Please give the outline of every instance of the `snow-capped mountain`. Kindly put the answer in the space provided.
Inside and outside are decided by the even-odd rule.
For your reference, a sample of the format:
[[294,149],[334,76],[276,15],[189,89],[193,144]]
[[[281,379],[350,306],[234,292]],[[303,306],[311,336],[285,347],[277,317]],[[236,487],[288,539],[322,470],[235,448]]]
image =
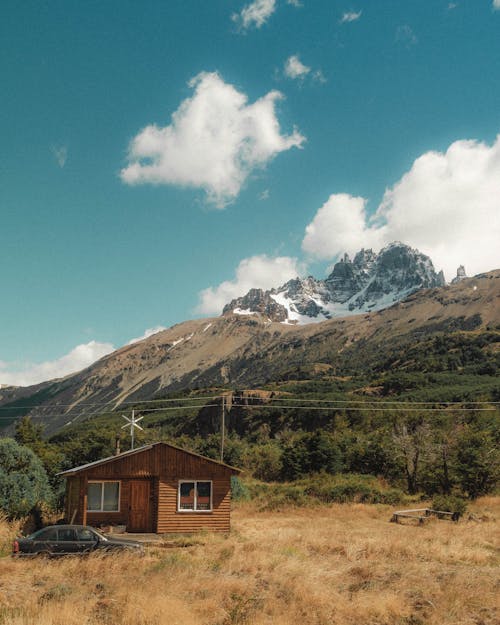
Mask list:
[[347,254],[335,264],[331,273],[325,280],[318,280],[311,276],[304,279],[296,278],[279,287],[266,291],[259,289],[252,289],[244,296],[233,300],[224,307],[223,313],[250,314],[259,313],[274,321],[299,324],[317,322],[339,316],[345,316],[383,309],[404,298],[413,292],[422,288],[445,286],[443,272],[436,273],[431,259],[417,250],[399,242],[395,242],[388,245],[377,254],[372,249],[359,251],[352,261]]

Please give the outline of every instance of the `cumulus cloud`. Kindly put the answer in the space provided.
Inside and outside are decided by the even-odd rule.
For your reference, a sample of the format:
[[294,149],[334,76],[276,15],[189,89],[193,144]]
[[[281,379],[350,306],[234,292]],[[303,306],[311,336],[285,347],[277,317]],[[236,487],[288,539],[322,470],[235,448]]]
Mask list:
[[360,241],[371,241],[366,247],[378,247],[382,240],[378,235],[377,231],[371,229],[366,223],[366,199],[359,197],[355,197],[344,193],[339,194],[332,194],[327,201],[318,211],[313,220],[306,228],[305,235],[302,245],[303,250],[312,256],[322,260],[331,259],[340,253],[347,252],[351,254],[360,249]]
[[232,19],[239,24],[245,30],[252,27],[260,28],[270,17],[276,11],[276,0],[253,0],[255,1],[243,7],[240,13],[236,13],[232,15]]
[[139,337],[131,339],[126,345],[130,345],[143,340],[153,335],[166,329],[165,327],[161,326],[154,326],[156,327],[146,329],[143,335]]
[[198,313],[210,315],[216,315],[221,313],[224,306],[233,299],[244,295],[252,288],[270,289],[298,276],[303,273],[304,268],[295,258],[287,257],[269,257],[265,255],[257,255],[243,260],[239,263],[234,280],[223,282],[216,287],[210,287],[200,292],[199,297]]
[[500,0],[493,0],[493,5],[492,5],[494,10],[500,10]]
[[302,63],[297,55],[291,55],[286,61],[284,67],[284,74],[291,79],[295,79],[302,78],[311,72],[311,68],[307,66]]
[[68,151],[67,146],[61,145],[63,146],[57,146],[53,145],[51,148],[52,153],[58,165],[61,169],[65,166],[67,159]]
[[129,148],[129,164],[121,172],[121,179],[128,184],[173,184],[204,189],[210,202],[222,209],[237,196],[251,172],[264,166],[278,154],[293,147],[300,147],[305,139],[295,128],[290,135],[282,135],[276,113],[276,104],[283,96],[279,91],[271,91],[250,105],[247,96],[222,80],[218,73],[201,73],[188,83],[194,90],[193,96],[183,101],[172,117],[172,123],[164,127],[150,125],[141,130],[131,142]]
[[351,12],[353,11],[349,12],[345,12],[340,20],[341,23],[348,23],[353,22],[359,20],[362,14],[362,11],[356,12]]
[[302,63],[298,55],[292,55],[285,61],[283,73],[289,79],[302,81],[306,76],[310,76],[312,80],[324,83],[326,80],[321,70],[317,70],[313,72],[311,68]]
[[89,343],[78,345],[67,354],[58,359],[37,364],[29,363],[20,367],[14,363],[0,361],[0,383],[18,386],[26,386],[57,378],[61,378],[86,368],[99,359],[115,350],[113,345],[109,343],[101,343],[91,340]]
[[312,222],[307,227],[302,246],[305,252],[319,259],[331,259],[345,251],[352,253],[364,246],[378,249],[389,242],[400,240],[413,246],[430,256],[437,268],[443,269],[447,278],[453,277],[458,266],[464,264],[469,275],[500,267],[500,134],[491,146],[474,140],[462,140],[454,142],[445,153],[430,151],[417,158],[411,168],[393,187],[386,190],[380,205],[372,217],[368,217],[365,199],[344,194],[332,195],[318,211]]

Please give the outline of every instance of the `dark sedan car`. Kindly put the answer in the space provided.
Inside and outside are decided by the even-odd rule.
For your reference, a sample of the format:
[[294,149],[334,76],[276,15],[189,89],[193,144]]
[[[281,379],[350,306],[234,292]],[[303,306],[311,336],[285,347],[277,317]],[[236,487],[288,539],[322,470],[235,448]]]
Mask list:
[[40,555],[53,556],[73,554],[86,554],[97,550],[110,551],[122,550],[143,553],[144,549],[143,545],[137,541],[108,537],[91,527],[79,525],[56,525],[46,527],[26,537],[17,538],[13,544],[13,556],[31,556]]

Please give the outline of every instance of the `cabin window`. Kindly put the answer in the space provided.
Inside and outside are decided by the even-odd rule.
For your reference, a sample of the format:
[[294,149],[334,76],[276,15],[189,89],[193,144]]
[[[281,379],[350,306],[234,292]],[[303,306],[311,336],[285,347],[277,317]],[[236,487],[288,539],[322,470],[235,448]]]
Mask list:
[[87,503],[87,511],[92,512],[115,512],[119,511],[120,482],[115,482],[110,481],[106,482],[88,482]]
[[187,481],[179,481],[178,496],[178,511],[187,511],[204,512],[212,510],[212,481]]

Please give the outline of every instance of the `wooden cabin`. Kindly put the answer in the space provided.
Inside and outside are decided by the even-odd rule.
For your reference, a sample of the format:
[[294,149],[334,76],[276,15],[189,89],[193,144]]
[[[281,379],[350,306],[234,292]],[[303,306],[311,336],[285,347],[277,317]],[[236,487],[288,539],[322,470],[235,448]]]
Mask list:
[[59,474],[67,479],[66,490],[65,513],[68,522],[94,526],[125,525],[127,532],[171,533],[192,532],[203,530],[226,532],[230,531],[230,514],[231,476],[238,474],[240,470],[225,464],[176,447],[166,443],[155,443],[65,471]]

